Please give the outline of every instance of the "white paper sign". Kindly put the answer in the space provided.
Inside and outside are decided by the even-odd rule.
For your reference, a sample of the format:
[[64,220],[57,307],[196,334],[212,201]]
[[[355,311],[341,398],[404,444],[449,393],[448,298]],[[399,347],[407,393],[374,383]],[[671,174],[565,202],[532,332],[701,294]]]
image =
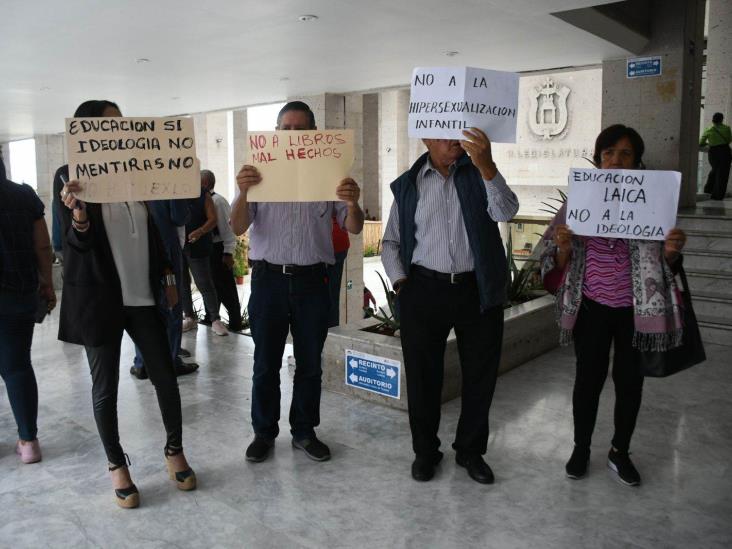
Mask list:
[[567,204],[567,223],[572,231],[577,235],[648,240],[663,240],[668,232],[675,226],[681,181],[681,173],[673,171],[578,169],[572,168],[569,175],[569,188]]
[[484,131],[492,142],[515,143],[519,92],[519,75],[515,73],[495,71],[468,67],[419,67],[414,69],[412,76],[410,104],[408,120],[409,138],[464,139],[462,131],[471,127],[476,127]]

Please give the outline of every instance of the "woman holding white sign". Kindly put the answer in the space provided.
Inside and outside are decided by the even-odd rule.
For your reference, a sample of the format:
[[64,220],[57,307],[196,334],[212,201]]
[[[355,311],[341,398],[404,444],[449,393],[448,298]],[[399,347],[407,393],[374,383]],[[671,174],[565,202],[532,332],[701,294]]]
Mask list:
[[[591,439],[596,420],[599,398],[608,372],[610,348],[614,347],[612,375],[616,394],[614,417],[615,431],[608,457],[608,465],[623,483],[633,486],[640,485],[640,476],[629,457],[629,447],[641,402],[643,379],[637,358],[637,351],[662,351],[680,346],[682,333],[678,292],[674,279],[674,268],[680,264],[679,259],[686,237],[680,229],[670,230],[664,242],[577,236],[566,226],[566,204],[558,213],[544,236],[547,247],[540,261],[545,288],[556,294],[560,328],[560,341],[564,346],[573,341],[576,355],[576,375],[573,396],[574,436],[575,448],[566,466],[567,477],[578,480],[586,475],[589,462]],[[621,125],[612,125],[597,136],[593,161],[601,169],[642,169],[643,140],[634,129]]]
[[[53,198],[61,219],[65,258],[59,337],[62,341],[84,345],[91,371],[94,415],[108,460],[117,504],[125,509],[139,506],[139,494],[128,473],[129,459],[120,445],[117,413],[120,349],[123,332],[127,331],[140,350],[150,379],[154,385],[167,436],[164,457],[170,477],[180,490],[194,490],[197,478],[183,455],[181,405],[175,370],[163,321],[156,309],[156,296],[164,292],[169,308],[176,305],[178,298],[173,275],[157,230],[144,202],[85,203],[75,197],[82,188],[78,180],[65,182],[62,190]],[[117,104],[105,101],[91,101],[81,104],[74,117],[121,117]]]

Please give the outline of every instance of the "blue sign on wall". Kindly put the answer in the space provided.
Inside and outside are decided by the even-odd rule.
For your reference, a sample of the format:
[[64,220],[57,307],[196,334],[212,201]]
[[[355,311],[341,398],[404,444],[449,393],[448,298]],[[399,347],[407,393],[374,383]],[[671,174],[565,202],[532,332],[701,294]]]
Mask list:
[[662,74],[662,60],[660,56],[652,56],[654,57],[634,58],[627,59],[627,78],[633,78],[654,76],[658,76]]
[[397,399],[400,399],[400,380],[401,364],[397,361],[352,350],[345,350],[345,382],[347,386],[354,387]]

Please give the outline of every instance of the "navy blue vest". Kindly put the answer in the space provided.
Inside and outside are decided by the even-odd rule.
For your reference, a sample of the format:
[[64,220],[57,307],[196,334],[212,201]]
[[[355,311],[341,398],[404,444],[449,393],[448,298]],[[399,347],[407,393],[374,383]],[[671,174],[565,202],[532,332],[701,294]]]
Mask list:
[[[471,251],[473,255],[482,311],[505,303],[507,296],[506,290],[508,268],[504,247],[497,224],[487,213],[487,196],[482,178],[478,169],[474,167],[469,157],[465,154],[455,162],[454,180]],[[414,165],[391,184],[399,215],[400,245],[400,254],[402,263],[408,271],[411,264],[416,242],[416,230],[415,217],[419,196],[416,184],[418,174],[428,159],[427,152],[416,161]]]

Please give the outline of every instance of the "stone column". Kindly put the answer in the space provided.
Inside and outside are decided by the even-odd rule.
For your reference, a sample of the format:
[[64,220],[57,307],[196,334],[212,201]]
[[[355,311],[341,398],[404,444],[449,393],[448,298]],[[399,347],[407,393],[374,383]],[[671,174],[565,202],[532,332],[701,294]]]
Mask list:
[[[705,105],[703,111],[703,124],[702,131],[712,125],[712,117],[715,112],[722,112],[725,118],[724,124],[730,125],[732,117],[732,4],[728,0],[708,0],[708,25],[707,40]],[[706,177],[710,170],[706,153],[699,158],[702,164],[700,188],[705,183]]]
[[379,178],[379,94],[363,94],[363,176],[362,189],[364,209],[368,209],[369,215],[381,220],[381,188]]
[[650,42],[638,56],[662,56],[662,76],[628,79],[626,75],[626,58],[603,61],[603,82],[602,127],[621,122],[638,130],[646,144],[645,162],[648,168],[676,170],[682,172],[682,184],[680,206],[693,206],[696,198],[697,180],[704,14],[705,0],[654,0]]
[[56,170],[66,162],[65,139],[64,134],[34,135],[35,143],[36,166],[37,182],[37,192],[45,206],[45,216],[50,235],[52,223],[53,180]]
[[236,174],[247,161],[248,143],[248,130],[247,109],[237,110],[231,112],[231,127],[230,132],[231,136],[230,143],[233,150],[230,156],[233,164],[230,168],[230,173],[233,179],[230,183],[228,200],[231,202],[236,194],[237,190],[235,179]]

